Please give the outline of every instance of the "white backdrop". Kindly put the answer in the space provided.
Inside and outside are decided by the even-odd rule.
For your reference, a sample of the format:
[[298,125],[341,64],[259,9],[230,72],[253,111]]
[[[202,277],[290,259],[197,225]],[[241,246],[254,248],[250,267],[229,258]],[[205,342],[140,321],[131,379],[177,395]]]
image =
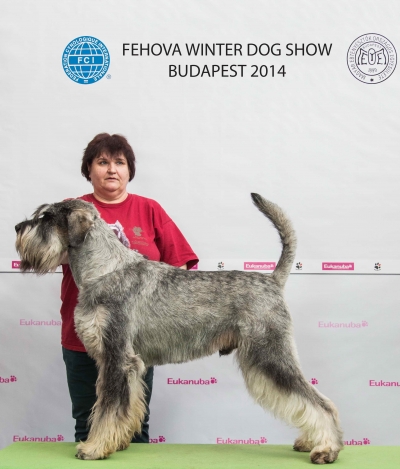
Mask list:
[[[127,1],[89,0],[64,2],[15,0],[2,2],[0,94],[2,99],[0,135],[2,165],[0,247],[1,312],[0,377],[1,446],[26,438],[72,441],[73,427],[60,346],[59,288],[61,277],[58,273],[39,278],[17,273],[13,226],[44,202],[53,202],[90,192],[90,186],[80,174],[80,159],[87,144],[98,132],[121,133],[127,137],[137,154],[137,175],[128,190],[157,200],[177,223],[201,260],[199,269],[244,269],[245,263],[275,263],[281,253],[277,235],[250,203],[249,192],[257,192],[281,205],[292,218],[299,237],[298,256],[286,289],[292,310],[300,356],[307,378],[338,404],[348,444],[399,444],[400,433],[395,418],[399,410],[398,282],[400,271],[399,240],[399,192],[398,133],[400,85],[398,69],[382,83],[364,84],[349,73],[347,51],[355,39],[369,33],[385,37],[400,48],[399,2],[290,0],[274,1]],[[151,437],[154,443],[218,443],[241,439],[249,442],[290,443],[295,433],[267,415],[250,401],[231,357],[212,357],[189,364],[157,368],[151,414]],[[108,74],[96,83],[82,86],[69,79],[62,68],[62,52],[74,38],[87,35],[100,39],[111,53]],[[169,65],[224,65],[246,65],[244,77],[169,77]],[[188,56],[185,44],[229,43],[242,45],[243,55]],[[123,44],[177,44],[183,55],[123,55]],[[325,46],[330,54],[288,55],[288,44]],[[275,45],[275,54],[247,56],[245,52],[249,43]],[[251,77],[254,67],[269,66],[267,77]],[[167,384],[186,380],[204,380],[210,384]],[[338,267],[345,270],[323,270],[323,265]],[[287,74],[277,74],[283,65]],[[375,386],[387,382],[393,386]]]

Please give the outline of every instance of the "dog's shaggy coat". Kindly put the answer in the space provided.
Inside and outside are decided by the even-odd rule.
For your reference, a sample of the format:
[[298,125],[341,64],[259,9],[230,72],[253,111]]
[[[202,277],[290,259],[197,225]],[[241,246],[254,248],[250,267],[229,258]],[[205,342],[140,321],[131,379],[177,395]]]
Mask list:
[[128,446],[134,433],[139,432],[145,409],[142,377],[147,366],[185,362],[216,353],[226,354],[236,349],[236,357],[249,392],[260,405],[288,423],[300,429],[301,433],[294,445],[296,451],[310,451],[311,462],[322,464],[336,460],[343,446],[337,411],[332,402],[317,391],[304,377],[301,371],[293,338],[291,318],[283,296],[283,290],[295,257],[296,239],[291,223],[279,207],[256,194],[251,194],[255,205],[276,226],[283,245],[281,257],[272,275],[253,272],[229,271],[210,272],[181,270],[165,264],[146,260],[142,255],[122,245],[91,203],[74,200],[39,207],[31,219],[18,224],[16,247],[21,257],[21,270],[43,274],[55,270],[67,251],[72,272],[79,291],[79,303],[75,310],[75,328],[86,349],[98,366],[97,401],[93,409],[88,441],[79,443],[77,456],[82,459],[102,459]]

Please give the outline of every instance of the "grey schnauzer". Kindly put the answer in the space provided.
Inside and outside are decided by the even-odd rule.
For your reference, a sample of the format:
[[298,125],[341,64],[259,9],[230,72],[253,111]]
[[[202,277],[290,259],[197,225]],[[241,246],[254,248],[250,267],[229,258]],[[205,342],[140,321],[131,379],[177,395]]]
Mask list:
[[274,225],[279,233],[283,247],[281,257],[271,276],[256,272],[226,271],[186,271],[161,263],[147,260],[140,254],[125,247],[101,218],[92,204],[76,199],[39,207],[30,219],[16,225],[16,248],[21,258],[21,270],[43,274],[55,270],[67,251],[73,276],[79,289],[79,301],[74,314],[76,331],[90,356],[95,360],[99,371],[96,387],[97,399],[91,414],[91,425],[88,440],[77,445],[79,459],[102,459],[119,450],[127,448],[133,434],[140,431],[145,409],[143,375],[147,366],[186,362],[219,352],[223,355],[236,350],[236,358],[250,394],[262,407],[302,431],[294,444],[294,450],[311,452],[310,457],[313,463],[322,464],[335,461],[343,445],[337,410],[331,401],[316,390],[303,376],[293,338],[291,318],[282,293],[295,256],[296,237],[290,221],[279,207],[256,194],[252,194],[253,203]]

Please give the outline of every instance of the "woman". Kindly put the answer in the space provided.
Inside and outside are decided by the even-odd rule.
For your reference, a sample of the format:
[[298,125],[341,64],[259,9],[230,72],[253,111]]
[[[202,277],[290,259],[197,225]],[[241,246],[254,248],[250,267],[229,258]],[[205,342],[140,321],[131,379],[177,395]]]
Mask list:
[[[93,193],[78,198],[94,204],[101,216],[111,227],[120,241],[127,247],[136,250],[151,260],[164,262],[184,269],[193,267],[199,260],[177,227],[158,203],[153,200],[127,193],[127,185],[135,176],[135,158],[132,148],[123,136],[103,133],[96,136],[88,145],[84,152],[81,169],[82,175],[93,184]],[[61,291],[62,340],[63,356],[66,366],[68,386],[72,402],[72,415],[76,419],[75,434],[75,441],[86,441],[89,432],[88,419],[96,399],[95,385],[97,378],[97,369],[94,361],[89,357],[75,332],[73,312],[78,301],[78,291],[68,264],[63,264],[63,277]],[[149,404],[151,396],[153,379],[153,368],[149,366],[145,378],[147,389],[146,395],[147,413],[143,422],[141,434],[132,439],[132,443],[149,443]]]

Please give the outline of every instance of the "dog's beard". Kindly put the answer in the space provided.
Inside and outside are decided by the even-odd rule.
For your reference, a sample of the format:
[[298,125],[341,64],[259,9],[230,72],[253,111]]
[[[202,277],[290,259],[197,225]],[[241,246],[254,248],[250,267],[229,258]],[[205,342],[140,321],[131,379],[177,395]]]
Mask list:
[[18,233],[16,243],[16,249],[21,258],[20,270],[23,272],[32,271],[38,274],[44,274],[50,272],[54,272],[60,264],[60,262],[66,250],[62,245],[58,236],[54,233],[50,233],[47,240],[45,242],[42,237],[38,235],[38,225],[34,226],[25,226],[22,233]]

